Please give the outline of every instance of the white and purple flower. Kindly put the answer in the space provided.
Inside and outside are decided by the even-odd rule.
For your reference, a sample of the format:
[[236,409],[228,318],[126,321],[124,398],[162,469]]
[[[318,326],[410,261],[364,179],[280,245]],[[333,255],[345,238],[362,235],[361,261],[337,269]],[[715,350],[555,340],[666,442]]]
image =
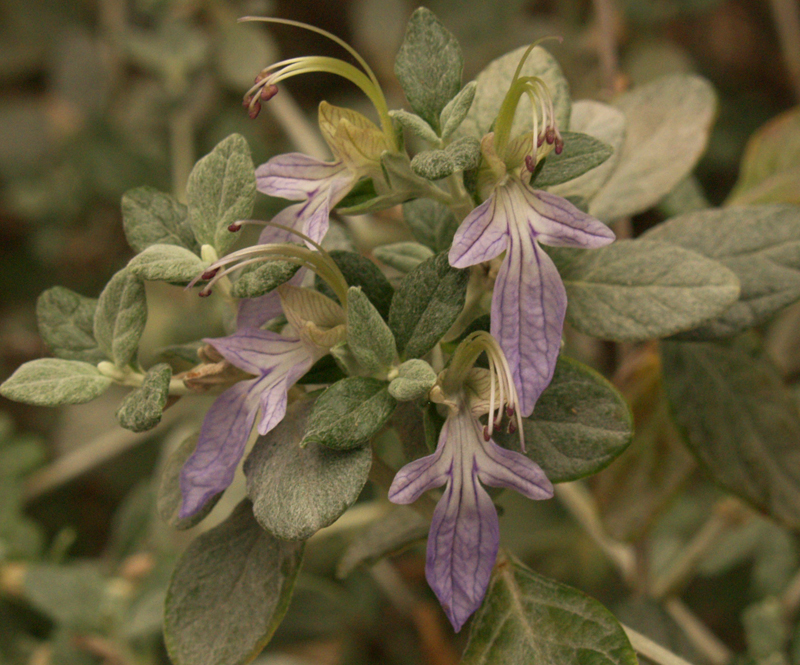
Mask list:
[[[431,398],[448,406],[448,415],[439,437],[437,450],[434,454],[411,462],[398,472],[389,490],[389,501],[400,504],[412,503],[427,490],[446,485],[445,491],[434,511],[427,546],[426,577],[457,632],[480,605],[486,592],[499,547],[499,521],[493,502],[482,485],[513,489],[534,500],[547,499],[553,496],[552,485],[538,465],[525,456],[498,446],[491,438],[496,418],[504,409],[520,423],[513,378],[496,342],[488,333],[480,332],[469,336],[457,350],[452,362],[431,392]],[[481,352],[486,352],[490,365],[489,371],[471,367]],[[488,425],[482,425],[478,416],[488,413]]]

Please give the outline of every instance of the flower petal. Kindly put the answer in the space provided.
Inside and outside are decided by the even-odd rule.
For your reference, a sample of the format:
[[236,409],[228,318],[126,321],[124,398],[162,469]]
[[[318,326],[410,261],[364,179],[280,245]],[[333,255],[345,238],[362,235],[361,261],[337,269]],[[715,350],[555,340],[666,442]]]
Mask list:
[[483,453],[477,460],[478,470],[478,477],[483,484],[492,487],[500,487],[512,489],[533,500],[540,500],[552,498],[553,494],[553,486],[541,468],[534,462],[524,455],[498,446],[494,441],[481,442]]
[[236,322],[238,331],[249,328],[257,329],[268,321],[275,318],[283,313],[279,295],[274,291],[256,298],[250,298],[241,300],[238,306]]
[[[513,374],[524,416],[530,415],[538,398],[552,378],[560,348],[567,300],[565,289],[557,269],[547,254],[539,248],[527,229],[511,220],[509,226],[511,233],[508,251],[499,271],[493,293],[491,317],[491,333],[499,342],[506,356]],[[526,214],[511,207],[511,213]]]
[[256,169],[257,190],[271,196],[292,200],[304,200],[313,196],[322,187],[327,189],[326,183],[337,177],[346,167],[340,162],[325,162],[300,153],[290,153],[276,156]]
[[499,546],[499,522],[493,503],[477,479],[477,470],[471,462],[472,455],[458,461],[460,469],[454,469],[453,476],[433,515],[427,547],[426,578],[442,605],[455,631],[459,631],[471,614],[480,606],[487,589]]
[[230,363],[246,372],[256,375],[268,373],[280,365],[291,361],[292,356],[299,350],[303,351],[303,343],[297,338],[285,337],[272,331],[249,328],[245,328],[228,337],[209,339],[204,339],[206,343],[210,344]]
[[494,192],[489,198],[471,212],[464,220],[456,232],[449,254],[450,265],[457,268],[463,268],[490,260],[505,250],[508,242],[508,224],[502,208],[498,209],[497,198]]
[[189,458],[181,471],[180,484],[183,499],[179,515],[182,520],[198,513],[211,497],[227,488],[231,483],[237,466],[242,456],[257,413],[259,396],[266,379],[262,378],[237,383],[219,396],[212,405],[204,419],[195,451]]
[[537,240],[545,245],[556,246],[588,248],[598,248],[609,244],[615,240],[615,235],[609,227],[599,220],[583,212],[565,199],[547,192],[526,188],[525,196],[535,214],[530,221],[535,232]]
[[391,502],[398,504],[407,504],[413,502],[426,491],[443,485],[450,477],[453,457],[452,449],[446,445],[451,419],[447,419],[440,433],[437,450],[434,454],[418,459],[404,466],[397,472],[388,492],[388,497]]
[[293,354],[292,360],[293,364],[289,365],[287,371],[278,376],[277,371],[270,377],[275,381],[263,390],[260,399],[261,418],[258,424],[258,434],[264,435],[281,422],[285,414],[287,405],[288,391],[311,367],[313,360],[312,356],[303,348]]

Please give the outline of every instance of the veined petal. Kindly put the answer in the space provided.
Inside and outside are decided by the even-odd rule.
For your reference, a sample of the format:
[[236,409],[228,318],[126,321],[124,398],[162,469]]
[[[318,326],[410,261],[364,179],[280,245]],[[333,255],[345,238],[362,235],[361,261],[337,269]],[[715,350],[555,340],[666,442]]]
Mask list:
[[586,248],[598,248],[609,244],[615,240],[615,234],[606,224],[580,210],[567,200],[553,194],[539,190],[532,190],[519,183],[534,214],[530,218],[530,223],[536,235],[536,239],[544,245]]
[[341,306],[320,292],[291,285],[283,285],[277,289],[281,299],[283,310],[290,325],[306,345],[317,347],[325,354],[333,346],[343,340],[346,331],[343,325],[346,318]]
[[285,337],[272,331],[249,328],[237,331],[232,336],[203,340],[210,344],[227,360],[235,366],[251,374],[258,375],[269,373],[279,366],[284,365],[300,351],[304,352],[302,341],[298,338]]
[[[523,224],[509,221],[511,236],[508,250],[497,276],[492,299],[491,334],[498,340],[511,368],[524,416],[530,415],[538,398],[552,378],[560,347],[567,300],[564,285],[554,264],[544,251],[539,248]],[[512,204],[507,207],[509,217],[526,214],[524,210],[517,210]]]
[[[272,291],[256,298],[243,299],[239,303],[237,311],[237,330],[248,328],[259,328],[268,321],[283,314],[283,308],[278,291]],[[299,287],[308,272],[308,268],[302,267],[284,284]]]
[[500,487],[512,489],[531,499],[540,500],[552,498],[553,494],[553,486],[541,468],[534,462],[524,455],[498,446],[494,441],[481,442],[482,454],[477,459],[478,477],[485,485],[492,487]]
[[434,512],[427,545],[426,579],[442,605],[455,631],[459,631],[471,614],[480,606],[487,589],[499,546],[499,522],[495,508],[490,498],[478,481],[476,464],[473,455],[456,454],[452,477]]
[[189,458],[181,471],[180,484],[183,499],[179,515],[182,519],[195,515],[211,497],[227,488],[231,482],[236,468],[242,456],[257,413],[260,393],[266,379],[262,378],[237,383],[219,396],[212,405],[204,419],[195,451]]
[[345,165],[339,161],[333,162],[325,162],[300,153],[289,153],[276,156],[260,166],[256,170],[257,189],[263,193],[279,198],[290,200],[304,200],[310,197],[322,187],[326,187],[324,183],[329,182],[346,170]]
[[264,435],[281,422],[285,414],[287,405],[288,391],[294,384],[311,366],[314,359],[305,348],[300,348],[292,354],[291,358],[287,358],[286,363],[281,367],[283,371],[277,370],[272,376],[274,383],[265,386],[260,397],[261,416],[258,425],[258,434]]
[[418,459],[404,466],[397,472],[388,492],[388,497],[391,502],[398,504],[405,504],[412,503],[425,492],[434,488],[439,487],[450,479],[453,460],[452,448],[447,446],[448,433],[451,420],[447,419],[440,433],[437,449],[434,454]]
[[491,196],[466,217],[456,232],[449,254],[449,262],[451,266],[458,268],[465,268],[469,266],[488,261],[502,253],[506,249],[508,242],[508,223],[502,209],[497,206],[497,198],[493,192]]

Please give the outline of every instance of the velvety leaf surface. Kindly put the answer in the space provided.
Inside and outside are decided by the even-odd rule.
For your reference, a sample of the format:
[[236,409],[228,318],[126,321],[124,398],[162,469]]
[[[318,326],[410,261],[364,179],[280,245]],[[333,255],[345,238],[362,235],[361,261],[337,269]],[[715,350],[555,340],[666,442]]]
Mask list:
[[[515,71],[523,54],[528,47],[523,46],[492,61],[476,78],[477,87],[474,100],[468,113],[461,126],[460,132],[474,137],[480,140],[489,130],[496,117],[505,96],[512,82]],[[568,129],[570,115],[571,101],[568,83],[555,59],[543,47],[537,47],[532,51],[521,71],[521,76],[536,76],[542,78],[548,87],[553,99],[557,124],[563,130]],[[524,96],[517,108],[510,138],[532,131],[532,117],[530,103]]]
[[707,339],[733,335],[764,322],[779,310],[800,298],[800,207],[789,205],[758,205],[698,211],[676,217],[655,227],[643,236],[647,239],[672,243],[700,253],[723,264],[738,276],[741,287],[739,299],[717,319],[685,334],[695,339]]
[[88,298],[61,286],[56,286],[43,292],[37,300],[36,309],[38,328],[41,337],[56,357],[68,360],[78,360],[94,364],[105,359],[105,354],[100,350],[94,337],[93,325],[98,299]]
[[710,342],[669,342],[663,344],[664,386],[676,421],[697,458],[717,483],[793,529],[800,526],[800,421],[797,402],[772,365],[749,339],[721,345]]
[[260,525],[275,536],[284,540],[305,540],[322,528],[333,523],[354,503],[366,483],[372,462],[372,453],[369,446],[346,450],[333,450],[312,441],[300,447],[313,401],[307,400],[290,405],[284,420],[268,434],[259,438],[244,465],[248,496],[253,502],[253,512]]
[[147,320],[147,308],[144,284],[126,268],[116,273],[103,290],[99,298],[94,321],[94,335],[99,347],[116,366],[123,367],[131,363],[136,357],[139,341]]
[[589,213],[601,219],[610,220],[641,212],[653,206],[689,174],[705,150],[716,113],[716,96],[712,87],[705,79],[694,75],[679,74],[663,77],[627,92],[617,99],[614,105],[626,115],[625,139],[614,171],[591,201]]
[[403,358],[418,358],[429,352],[454,323],[464,306],[470,271],[452,268],[449,264],[447,254],[442,253],[424,262],[404,277],[393,299],[389,315],[389,324],[394,334],[399,354]]
[[228,232],[228,226],[236,221],[248,218],[251,214],[256,192],[255,170],[246,140],[241,135],[232,134],[217,145],[212,152],[197,162],[189,176],[186,193],[188,205],[188,218],[198,242],[213,246],[221,256],[236,240],[236,234]]
[[202,273],[209,265],[191,251],[179,246],[167,244],[152,244],[132,259],[128,265],[128,270],[136,277],[142,280],[153,281],[164,281],[176,283],[187,283]]
[[416,242],[405,241],[382,246],[374,249],[373,254],[379,261],[403,273],[409,272],[415,268],[424,261],[432,257],[434,253],[431,249],[424,245]]
[[551,186],[566,182],[578,177],[602,164],[613,154],[614,150],[611,146],[598,139],[586,134],[571,132],[563,132],[564,147],[561,154],[551,152],[546,159],[543,167],[531,185],[537,188]]
[[557,249],[551,252],[566,287],[568,298],[567,320],[577,329],[591,336],[618,341],[637,341],[668,336],[697,326],[720,315],[739,298],[739,282],[734,273],[719,262],[674,245],[648,240],[620,240],[606,247],[590,250]]
[[[360,254],[343,250],[334,250],[330,252],[331,257],[338,266],[349,286],[361,287],[362,290],[384,319],[388,319],[389,311],[392,300],[394,289],[388,280],[374,263]],[[317,277],[315,281],[315,287],[330,298],[337,301],[336,295],[324,281]]]
[[458,42],[431,11],[425,8],[419,8],[412,15],[407,25],[405,37],[395,60],[395,73],[413,110],[435,129],[439,130],[439,117],[446,104],[460,91],[463,59]]
[[346,450],[361,447],[381,428],[392,414],[396,405],[394,398],[388,393],[388,383],[374,378],[348,377],[332,385],[315,401],[309,417],[303,443],[314,442],[336,450]]
[[477,84],[474,80],[464,86],[461,90],[443,109],[440,118],[442,139],[447,139],[456,131],[463,121],[469,111],[474,100]]
[[164,619],[164,633],[167,650],[174,665],[243,665],[251,661],[266,645],[286,612],[302,557],[303,543],[291,543],[277,540],[259,526],[253,516],[251,503],[244,499],[223,523],[196,538],[178,560],[167,594]]
[[154,366],[145,375],[142,385],[128,394],[123,400],[116,414],[119,423],[125,428],[135,432],[142,432],[153,428],[161,421],[163,410],[166,404],[169,394],[170,381],[172,377],[172,369],[168,364],[162,363]]
[[31,361],[22,365],[0,387],[0,394],[11,400],[39,406],[56,406],[66,404],[76,404],[91,401],[105,392],[112,384],[111,379],[102,375],[94,365],[79,361],[45,358]]
[[230,294],[237,298],[255,298],[272,291],[286,282],[294,276],[300,268],[300,265],[284,261],[266,261],[266,262],[245,268],[239,277],[233,284]]
[[622,628],[612,614],[597,601],[572,588],[536,574],[515,559],[508,557],[501,552],[482,606],[475,615],[462,661],[463,665],[519,665],[524,662],[539,665],[562,665],[569,663],[600,665],[639,665],[636,656]]
[[405,220],[418,242],[430,248],[435,252],[441,252],[449,249],[454,235],[458,227],[458,223],[452,212],[443,204],[427,199],[417,199],[403,204],[403,215]]
[[351,287],[348,291],[347,308],[347,344],[353,356],[366,373],[373,374],[387,370],[394,360],[396,352],[394,338],[390,329],[378,311],[359,287]]
[[[611,384],[598,373],[577,361],[561,356],[558,361],[552,382],[539,398],[532,416],[523,421],[527,456],[538,464],[545,472],[550,481],[556,483],[574,480],[600,471],[625,450],[632,438],[632,417],[627,403]],[[497,442],[519,450],[518,436],[496,432],[493,436]]]
[[141,252],[151,245],[160,244],[168,244],[183,247],[195,252],[200,250],[189,222],[187,208],[170,195],[146,186],[129,190],[123,195],[121,203],[125,236],[130,246],[137,252]]

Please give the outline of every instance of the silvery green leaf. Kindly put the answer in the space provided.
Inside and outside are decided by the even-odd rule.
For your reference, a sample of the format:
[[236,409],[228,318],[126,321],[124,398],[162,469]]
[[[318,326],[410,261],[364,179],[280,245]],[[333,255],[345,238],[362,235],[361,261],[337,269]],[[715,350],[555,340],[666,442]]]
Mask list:
[[440,118],[440,125],[442,128],[442,139],[446,140],[458,129],[469,111],[472,105],[477,87],[476,81],[471,81],[464,86],[461,90],[443,109]]
[[423,197],[403,204],[403,217],[417,240],[424,245],[428,246],[435,252],[441,252],[449,249],[459,224],[455,216],[448,207],[438,202]]
[[170,195],[159,191],[151,187],[146,186],[128,190],[123,196],[121,202],[124,232],[129,245],[137,252],[141,252],[153,244],[169,244],[184,247],[197,253],[200,249],[189,222],[187,208]]
[[607,144],[587,134],[568,132],[563,132],[564,148],[561,154],[551,152],[544,162],[544,166],[532,182],[532,186],[538,188],[551,186],[566,182],[580,176],[604,163],[613,153],[613,148]]
[[552,254],[566,287],[568,298],[567,319],[574,327],[588,335],[618,341],[639,341],[667,336],[694,328],[720,315],[739,298],[739,283],[734,273],[720,263],[688,250],[665,243],[639,239],[618,241],[606,247],[590,250],[556,249]]
[[778,311],[800,298],[800,210],[797,206],[776,204],[736,207],[701,211],[685,214],[658,225],[643,236],[647,239],[671,243],[700,253],[721,263],[734,272],[742,285],[739,299],[717,319],[685,334],[692,339],[707,339],[734,335],[746,329],[762,324]]
[[396,406],[396,401],[388,393],[387,382],[372,378],[356,377],[348,377],[332,385],[316,400],[308,420],[308,424],[303,443],[317,443],[336,450],[346,450],[363,447],[370,438],[380,430],[392,414]]
[[[564,198],[581,197],[588,201],[611,175],[619,158],[625,134],[625,115],[619,109],[604,103],[588,100],[581,100],[572,105],[569,130],[592,136],[613,148],[613,153],[605,162],[573,180],[552,187],[548,190]],[[588,202],[583,210],[588,212]]]
[[[523,54],[528,47],[523,46],[492,61],[476,78],[477,87],[473,103],[461,126],[460,133],[471,136],[479,140],[489,131],[496,118],[504,98],[510,87],[515,72]],[[563,130],[569,127],[571,100],[568,83],[555,59],[543,47],[536,47],[530,54],[521,71],[520,76],[533,76],[542,78],[548,87],[553,99],[557,124]],[[512,138],[523,133],[532,131],[532,115],[530,103],[527,96],[523,95],[516,112],[511,134]]]
[[198,513],[188,518],[179,518],[179,512],[182,500],[180,485],[180,473],[185,463],[195,450],[200,434],[196,433],[185,438],[175,450],[169,455],[164,466],[159,483],[156,500],[156,508],[161,519],[174,528],[181,530],[189,529],[197,524],[207,516],[221,498],[222,493],[212,496]]
[[152,281],[165,281],[173,283],[185,284],[204,272],[209,264],[201,259],[194,253],[186,248],[170,244],[153,244],[146,248],[129,262],[127,267],[131,274],[141,280]]
[[440,145],[440,140],[436,133],[427,122],[417,115],[403,110],[391,110],[389,116],[403,127],[429,143],[436,145]]
[[406,273],[412,270],[425,260],[430,258],[435,254],[432,250],[426,246],[416,242],[400,242],[378,247],[373,250],[373,255],[383,263],[403,273]]
[[641,212],[653,206],[690,173],[705,149],[716,113],[716,96],[712,87],[705,79],[694,75],[674,75],[661,78],[624,94],[615,102],[615,106],[626,114],[625,139],[614,171],[591,200],[590,214],[604,220],[611,220]]
[[[583,364],[562,355],[558,360],[553,379],[538,401],[532,415],[523,420],[526,450],[525,454],[541,466],[550,480],[555,483],[571,481],[594,474],[606,467],[629,446],[633,433],[633,417],[625,398],[601,375]],[[506,434],[496,431],[493,435],[497,442],[519,450],[518,436]]]
[[436,382],[437,377],[436,373],[428,363],[420,359],[412,359],[403,363],[397,368],[398,374],[390,383],[388,388],[390,395],[399,401],[408,401],[425,397]]
[[472,137],[464,136],[452,142],[445,148],[445,152],[454,164],[456,170],[461,171],[471,169],[477,167],[480,159],[480,142]]
[[461,171],[477,167],[480,157],[480,143],[472,137],[461,137],[442,150],[431,150],[418,153],[411,161],[411,167],[416,174],[428,180],[438,180],[446,177],[457,171]]
[[374,374],[387,371],[394,361],[396,354],[395,342],[391,331],[378,311],[360,287],[351,286],[348,291],[347,306],[347,344],[353,356],[367,374]]
[[261,528],[254,518],[250,502],[244,499],[225,521],[213,529],[197,537],[184,552],[178,561],[167,592],[164,617],[164,638],[171,661],[176,665],[243,665],[252,661],[270,639],[281,621],[288,607],[302,558],[303,543],[291,543],[276,539]]
[[470,271],[450,267],[446,252],[425,261],[405,276],[393,298],[389,316],[389,325],[393,332],[401,358],[419,358],[428,353],[441,339],[454,323],[464,306]]
[[[369,300],[375,307],[384,319],[387,319],[394,292],[394,288],[374,262],[359,254],[343,250],[331,250],[330,255],[342,273],[348,285],[360,287]],[[332,299],[337,298],[325,281],[317,277],[315,281],[315,288]]]
[[392,205],[406,201],[421,192],[427,191],[430,185],[427,179],[416,174],[406,153],[400,153],[385,151],[381,158],[381,163],[389,188],[393,193],[382,197],[386,202],[393,201]]
[[40,406],[56,406],[66,404],[76,404],[91,401],[105,392],[112,384],[111,380],[100,373],[94,365],[79,361],[46,358],[31,361],[22,365],[0,387],[0,394],[9,399],[20,402]]
[[37,300],[36,310],[39,333],[46,344],[58,358],[85,361],[93,364],[105,359],[105,354],[100,350],[94,337],[93,326],[95,311],[97,307],[97,299],[88,298],[63,287],[57,286],[44,291]]
[[[248,497],[252,500],[255,517],[263,528],[281,540],[295,541],[308,539],[320,529],[332,524],[356,501],[367,480],[372,463],[372,453],[368,444],[349,450],[335,450],[303,438],[313,401],[305,400],[291,405],[284,420],[265,436],[260,436],[244,465]],[[301,447],[301,440],[308,444]]]
[[217,145],[212,152],[198,161],[189,176],[186,193],[188,205],[188,218],[198,242],[212,245],[221,256],[236,240],[236,235],[228,231],[228,226],[234,222],[248,218],[252,211],[256,190],[255,171],[247,141],[241,135],[232,134]]
[[710,208],[711,204],[706,197],[702,187],[696,176],[690,175],[673,188],[658,204],[657,210],[663,217],[668,218],[692,212],[696,212]]
[[339,561],[336,571],[337,577],[344,578],[348,576],[358,567],[363,565],[368,566],[384,557],[398,552],[413,543],[424,539],[428,534],[430,522],[412,508],[405,506],[392,506],[387,513],[381,516],[355,535]]
[[456,39],[443,25],[430,10],[423,7],[414,12],[408,22],[404,40],[395,58],[395,73],[413,110],[438,132],[439,116],[445,106],[460,91],[463,60],[461,50]]
[[159,424],[169,393],[170,381],[172,377],[172,371],[169,365],[162,363],[154,366],[147,372],[140,387],[132,391],[125,397],[117,411],[116,416],[121,426],[134,432],[141,432],[149,430]]
[[270,292],[285,283],[295,275],[300,268],[300,265],[286,261],[265,261],[265,262],[246,267],[234,283],[231,289],[231,296],[238,298],[255,298]]
[[126,268],[116,273],[103,290],[99,298],[94,321],[94,335],[101,350],[119,367],[123,367],[131,363],[136,357],[139,340],[146,324],[147,316],[147,305],[144,284]]
[[466,665],[518,665],[522,663],[552,664],[575,663],[594,663],[606,665],[638,665],[637,658],[622,627],[611,613],[597,601],[577,590],[536,574],[517,560],[501,552],[483,603],[473,619],[468,642],[462,661]]
[[735,343],[691,342],[670,342],[662,344],[664,387],[676,421],[688,444],[700,462],[717,483],[792,529],[800,527],[800,451],[796,444],[800,437],[800,418],[797,403],[772,364],[749,339],[740,339]]

